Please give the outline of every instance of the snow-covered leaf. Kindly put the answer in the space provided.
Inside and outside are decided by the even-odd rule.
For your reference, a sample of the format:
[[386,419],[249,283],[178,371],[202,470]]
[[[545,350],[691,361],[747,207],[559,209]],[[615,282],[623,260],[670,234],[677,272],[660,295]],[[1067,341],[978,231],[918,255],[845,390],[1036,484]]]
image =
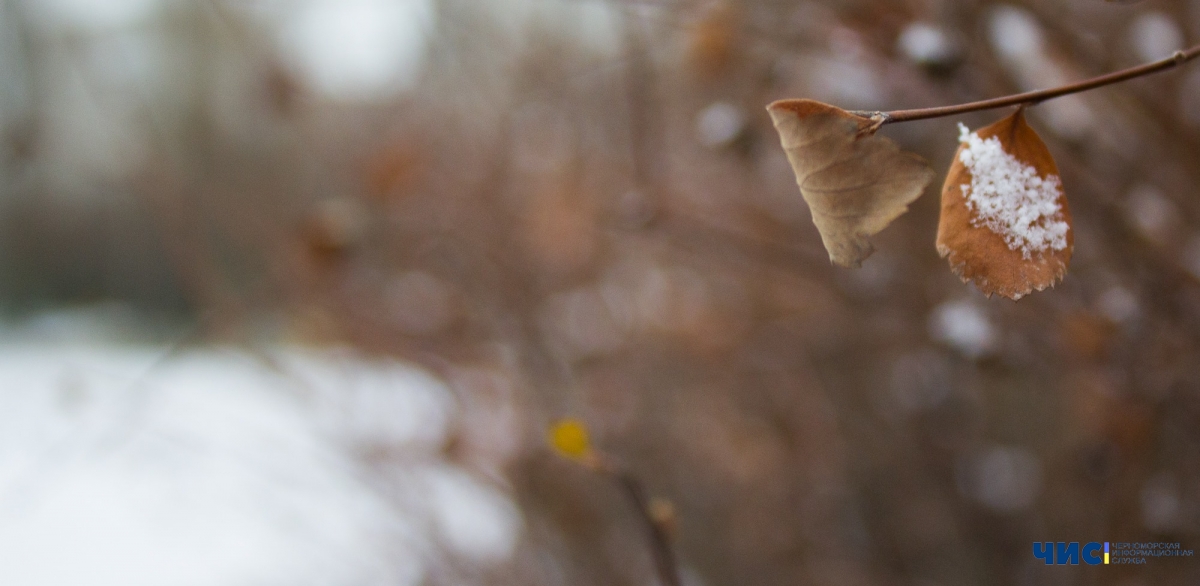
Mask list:
[[1069,210],[1056,165],[1044,143],[1026,122],[1022,109],[1012,115],[972,134],[961,126],[960,144],[943,188],[941,216],[937,238],[937,249],[964,282],[971,281],[988,296],[994,293],[1016,300],[1034,290],[1041,290],[1053,285],[1065,275],[1073,249],[1073,235]]

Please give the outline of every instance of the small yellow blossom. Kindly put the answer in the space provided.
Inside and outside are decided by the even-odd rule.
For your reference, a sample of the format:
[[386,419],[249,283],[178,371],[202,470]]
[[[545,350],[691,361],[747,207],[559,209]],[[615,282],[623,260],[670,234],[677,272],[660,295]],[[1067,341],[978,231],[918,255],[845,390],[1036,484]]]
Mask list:
[[591,449],[588,432],[584,423],[580,419],[568,418],[557,421],[549,430],[549,442],[553,449],[563,456],[572,459],[581,460],[590,455]]

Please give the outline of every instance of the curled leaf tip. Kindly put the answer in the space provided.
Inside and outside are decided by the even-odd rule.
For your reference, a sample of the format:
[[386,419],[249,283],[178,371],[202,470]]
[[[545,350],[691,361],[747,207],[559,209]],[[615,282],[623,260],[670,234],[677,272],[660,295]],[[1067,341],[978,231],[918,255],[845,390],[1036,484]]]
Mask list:
[[811,210],[814,222],[833,263],[846,267],[857,267],[875,250],[867,238],[879,232],[908,209],[908,205],[920,196],[935,174],[920,156],[900,150],[891,139],[874,135],[884,119],[858,115],[821,102],[800,99],[776,101],[767,107],[793,170],[802,195]]
[[581,420],[573,418],[568,418],[557,421],[549,430],[548,439],[551,447],[561,456],[575,460],[583,460],[591,454],[591,446],[587,427]]

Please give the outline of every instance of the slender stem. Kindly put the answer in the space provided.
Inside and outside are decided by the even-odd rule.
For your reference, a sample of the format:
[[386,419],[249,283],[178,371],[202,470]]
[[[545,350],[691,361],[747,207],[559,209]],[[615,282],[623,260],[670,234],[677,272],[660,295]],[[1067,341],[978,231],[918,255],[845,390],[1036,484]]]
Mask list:
[[1175,67],[1200,56],[1200,44],[1188,49],[1175,52],[1171,57],[1062,86],[963,104],[948,106],[887,112],[854,112],[857,114],[877,119],[882,124],[928,119],[1023,104],[1027,105],[1104,86],[1155,73]]
[[661,526],[651,516],[649,510],[649,502],[639,481],[631,474],[626,471],[622,470],[616,473],[616,478],[638,513],[649,539],[656,571],[662,586],[681,586],[681,582],[676,561],[668,536]]
[[635,510],[648,539],[656,572],[660,586],[678,586],[682,585],[674,552],[667,532],[651,514],[650,503],[642,484],[635,475],[631,472],[616,458],[601,452],[596,452],[591,455],[586,464],[595,471],[607,474],[615,479]]

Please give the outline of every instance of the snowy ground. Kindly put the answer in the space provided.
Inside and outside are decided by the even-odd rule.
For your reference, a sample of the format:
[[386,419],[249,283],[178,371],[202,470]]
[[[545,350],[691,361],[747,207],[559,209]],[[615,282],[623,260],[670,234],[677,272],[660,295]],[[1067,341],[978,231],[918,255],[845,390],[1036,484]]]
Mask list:
[[[484,567],[509,557],[521,530],[521,517],[503,487],[443,460],[439,454],[457,406],[442,382],[409,365],[360,357],[348,351],[275,350],[267,357],[227,348],[168,353],[164,348],[30,342],[19,338],[0,343],[0,584],[114,586],[416,584],[448,560]],[[385,446],[402,454],[382,471],[359,456],[365,446]]]

